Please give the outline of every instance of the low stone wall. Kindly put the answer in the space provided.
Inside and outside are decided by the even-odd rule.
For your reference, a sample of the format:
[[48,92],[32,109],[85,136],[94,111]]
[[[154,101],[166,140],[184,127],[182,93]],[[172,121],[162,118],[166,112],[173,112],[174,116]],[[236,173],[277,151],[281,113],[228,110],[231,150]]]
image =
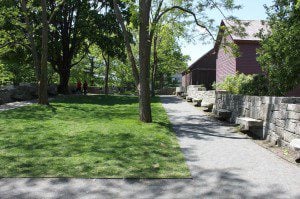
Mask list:
[[11,89],[4,88],[0,89],[0,105],[6,103],[12,102],[13,100],[11,97],[12,93],[13,93],[12,91],[14,90]]
[[262,132],[263,138],[267,138],[274,141],[275,140],[281,142],[285,145],[289,143],[293,139],[300,138],[300,97],[280,97],[252,96],[234,95],[227,92],[221,91],[217,91],[216,96],[215,109],[225,109],[231,111],[232,113],[230,120],[230,122],[235,123],[237,117],[248,117],[265,121],[264,122]]
[[214,104],[215,102],[215,90],[212,90],[206,91],[206,88],[200,85],[191,85],[187,87],[187,93],[188,97],[202,99],[202,103],[200,104]]
[[[2,104],[17,101],[23,101],[27,100],[36,99],[38,96],[38,90],[37,85],[33,84],[26,84],[28,85],[12,86],[4,87],[0,88],[0,104]],[[49,96],[53,96],[57,95],[57,86],[55,85],[49,85],[48,88],[48,94]]]

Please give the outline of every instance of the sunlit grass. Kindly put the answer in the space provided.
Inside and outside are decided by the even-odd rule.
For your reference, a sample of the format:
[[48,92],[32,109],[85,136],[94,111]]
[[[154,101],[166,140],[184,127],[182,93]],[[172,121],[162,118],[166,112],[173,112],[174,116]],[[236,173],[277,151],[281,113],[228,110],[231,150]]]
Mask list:
[[168,118],[158,98],[154,98],[152,106],[154,122],[150,124],[141,123],[138,119],[138,105],[136,97],[114,96],[74,96],[65,98],[59,98],[52,102],[50,107],[46,107],[35,105],[24,107],[18,109],[0,112],[0,177],[73,177],[96,178],[175,178],[190,177],[189,173],[175,136],[172,131]]

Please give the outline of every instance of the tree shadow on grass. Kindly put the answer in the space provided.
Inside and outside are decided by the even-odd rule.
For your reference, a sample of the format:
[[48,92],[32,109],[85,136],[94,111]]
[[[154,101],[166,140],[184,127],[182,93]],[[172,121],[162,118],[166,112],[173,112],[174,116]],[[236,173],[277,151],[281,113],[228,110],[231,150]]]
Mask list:
[[90,104],[107,106],[120,105],[129,105],[138,103],[138,98],[135,96],[125,96],[105,95],[94,95],[90,96],[78,95],[73,95],[69,96],[65,96],[59,97],[57,99],[53,100],[53,103],[59,103],[78,104]]

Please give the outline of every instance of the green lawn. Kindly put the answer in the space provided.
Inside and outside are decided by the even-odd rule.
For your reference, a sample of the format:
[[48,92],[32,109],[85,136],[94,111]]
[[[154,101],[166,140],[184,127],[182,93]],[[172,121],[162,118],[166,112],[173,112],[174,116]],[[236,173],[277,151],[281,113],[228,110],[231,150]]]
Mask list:
[[153,99],[153,114],[154,122],[150,124],[145,124],[138,121],[138,105],[136,97],[114,96],[96,95],[98,96],[73,96],[57,99],[52,102],[50,107],[45,107],[34,105],[8,111],[0,112],[0,177],[72,177],[95,178],[178,178],[191,177],[166,114],[158,98]]

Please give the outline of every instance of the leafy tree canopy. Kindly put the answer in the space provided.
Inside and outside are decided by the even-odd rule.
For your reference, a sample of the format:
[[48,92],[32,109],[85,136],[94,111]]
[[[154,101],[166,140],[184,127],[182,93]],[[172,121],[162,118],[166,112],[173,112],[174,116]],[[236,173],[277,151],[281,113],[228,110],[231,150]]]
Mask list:
[[269,79],[269,91],[271,95],[283,95],[295,87],[300,84],[300,44],[300,0],[276,0],[274,5],[266,9],[269,16],[268,23],[270,27],[270,31],[268,35],[263,35],[263,40],[261,43],[262,47],[259,51],[260,57],[259,55],[258,60]]

